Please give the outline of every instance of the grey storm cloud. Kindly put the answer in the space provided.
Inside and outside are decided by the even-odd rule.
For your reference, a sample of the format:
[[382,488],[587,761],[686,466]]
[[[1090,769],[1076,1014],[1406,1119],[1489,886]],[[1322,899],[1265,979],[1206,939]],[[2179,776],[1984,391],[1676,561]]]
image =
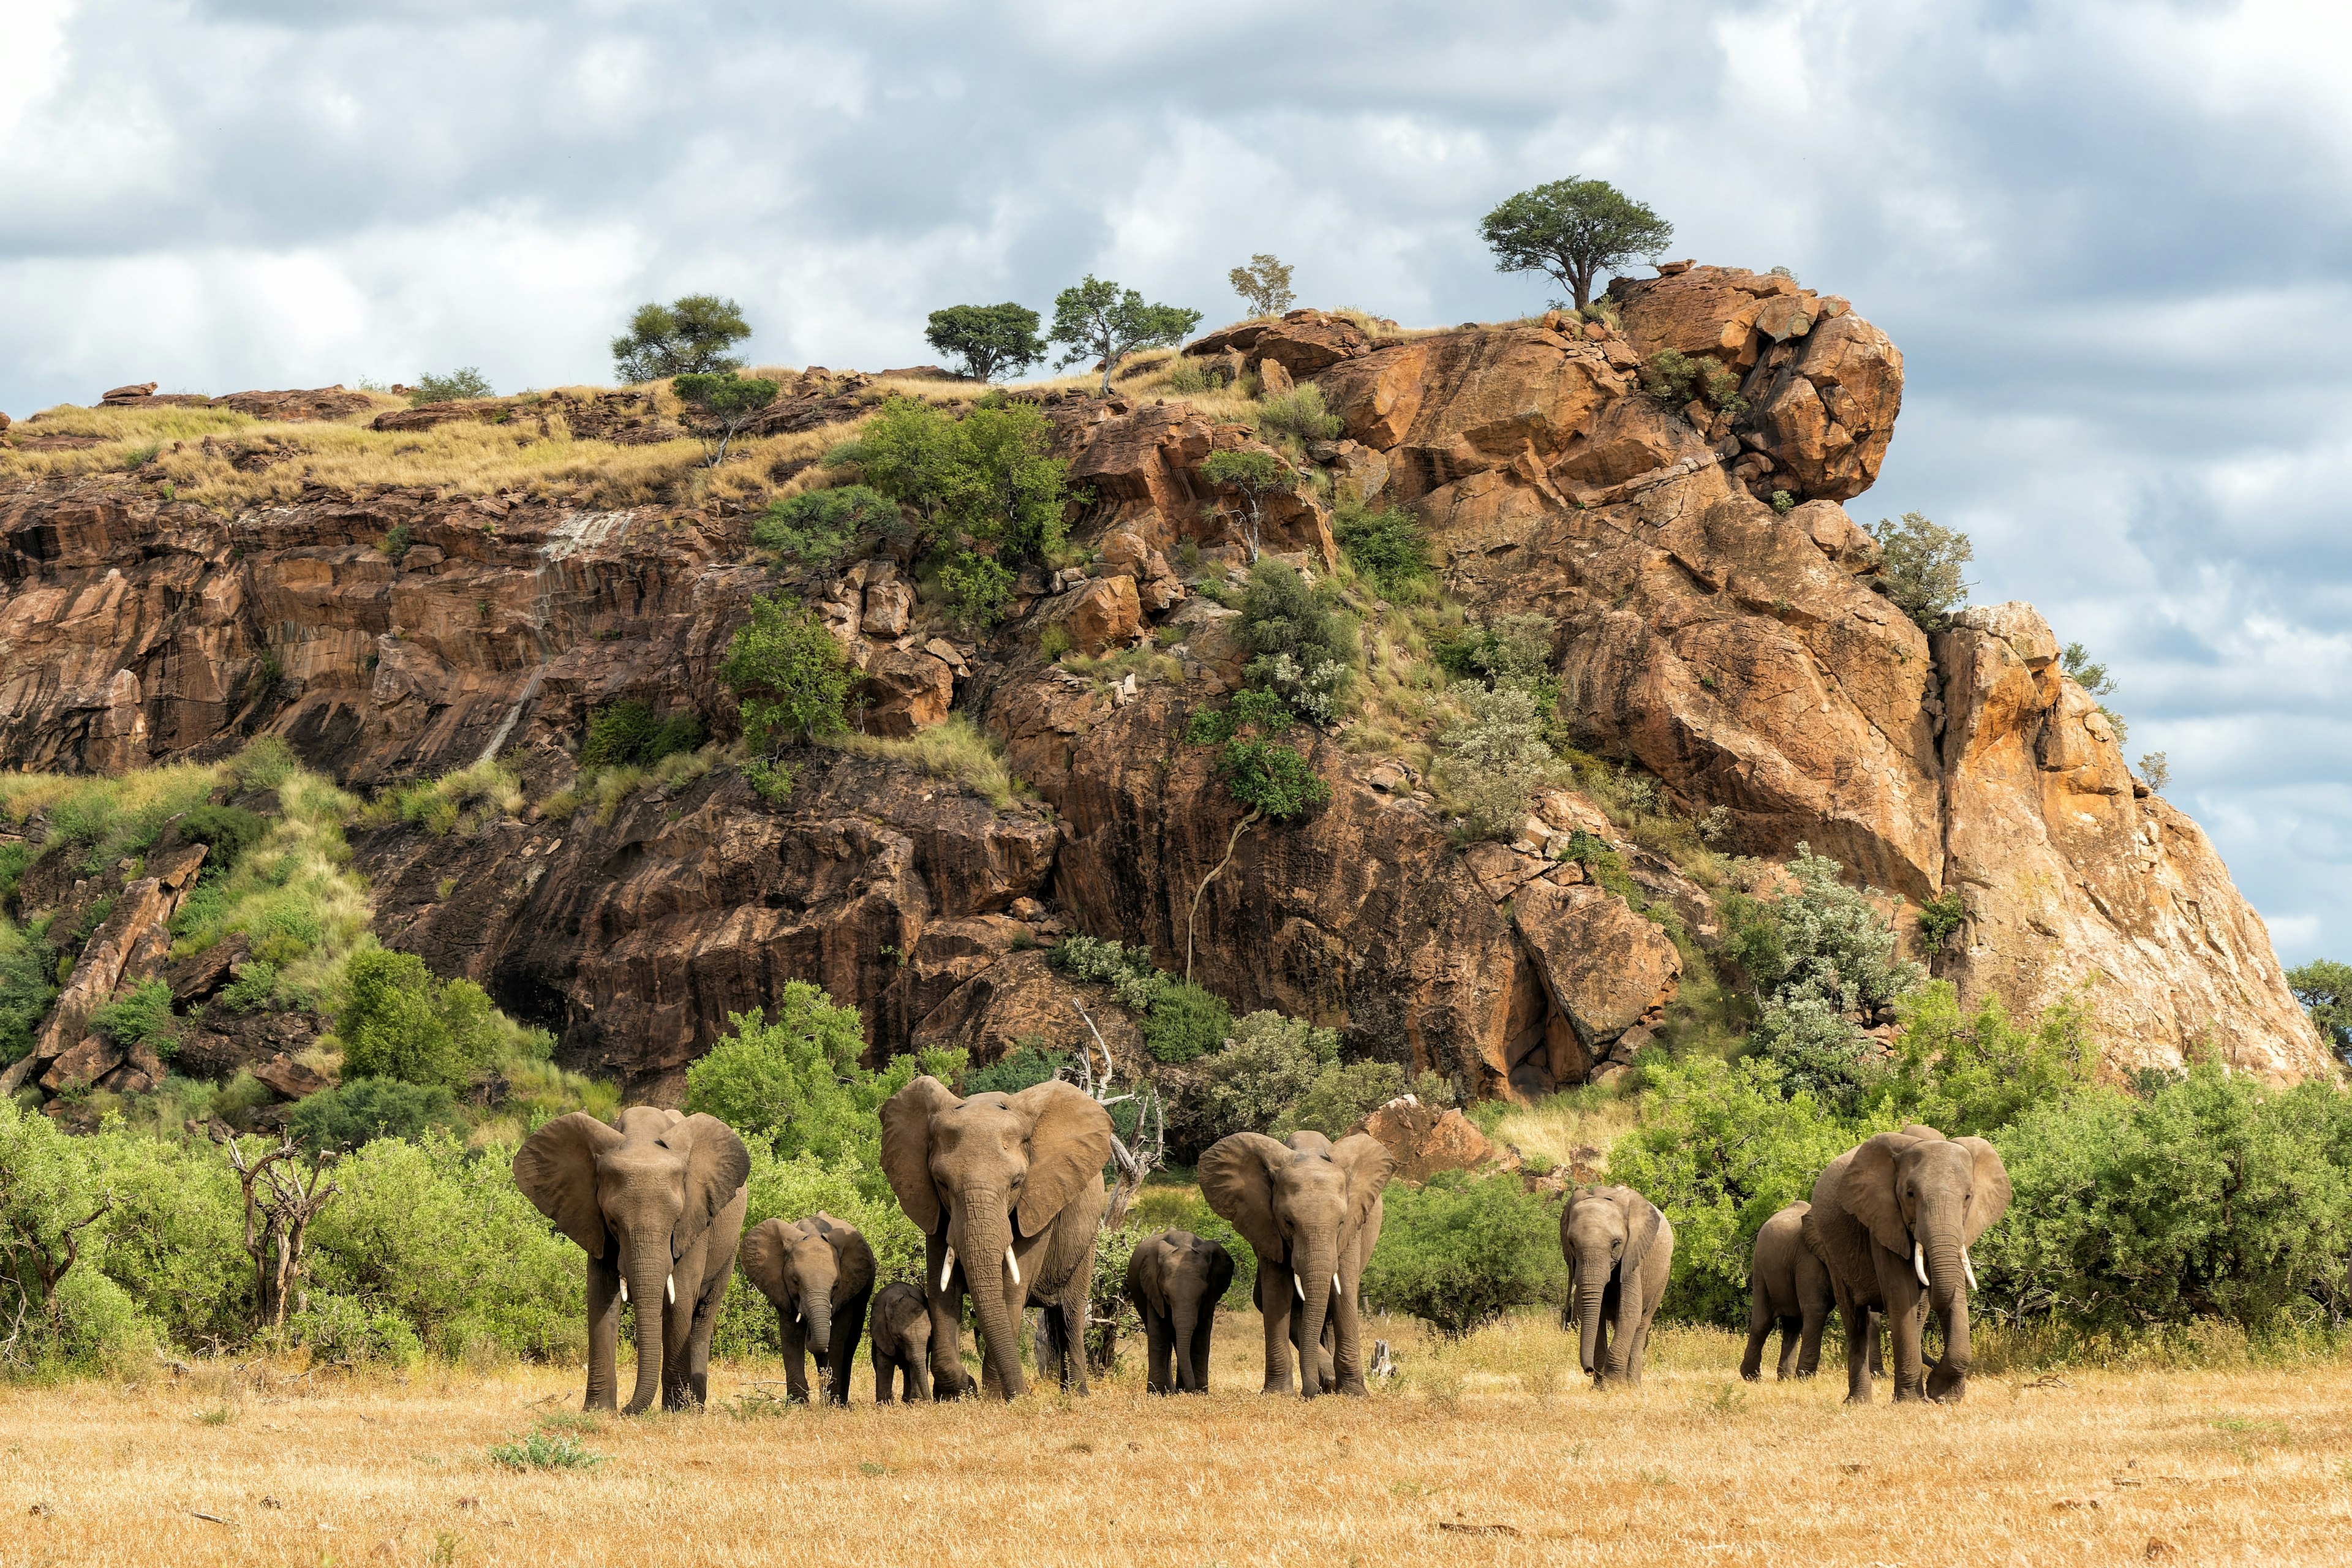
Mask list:
[[19,413],[138,379],[201,391],[385,378],[472,363],[504,388],[604,377],[604,341],[639,300],[713,288],[744,302],[764,362],[877,366],[921,361],[923,314],[957,300],[1016,299],[1039,307],[1088,269],[1219,318],[1237,309],[1223,272],[1258,249],[1293,261],[1304,296],[1425,322],[1503,317],[1543,305],[1545,279],[1496,275],[1475,235],[1478,216],[1509,191],[1573,172],[1612,179],[1677,223],[1676,254],[1797,272],[1856,301],[1906,353],[1906,408],[1883,478],[1858,517],[1919,510],[1974,537],[1979,599],[2028,598],[2115,670],[2133,751],[2168,753],[2175,797],[2206,823],[2291,961],[2352,948],[2352,538],[2339,497],[2352,459],[2352,366],[2331,345],[2352,298],[2352,29],[2340,5],[2093,0],[1502,0],[1473,8],[1407,5],[795,4],[54,0],[5,8],[0,102],[0,406]]

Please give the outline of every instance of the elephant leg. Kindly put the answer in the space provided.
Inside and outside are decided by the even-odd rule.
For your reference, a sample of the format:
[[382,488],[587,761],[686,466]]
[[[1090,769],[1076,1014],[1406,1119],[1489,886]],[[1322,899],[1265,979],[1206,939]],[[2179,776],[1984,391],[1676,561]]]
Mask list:
[[1173,1391],[1175,1386],[1171,1370],[1173,1339],[1171,1321],[1166,1315],[1145,1308],[1143,1314],[1148,1352],[1147,1390],[1155,1394],[1166,1394]]
[[877,1405],[893,1404],[892,1390],[894,1373],[892,1361],[878,1350],[872,1355],[875,1378],[875,1398]]
[[1090,1379],[1086,1335],[1089,1319],[1092,1277],[1090,1267],[1083,1271],[1075,1270],[1064,1288],[1059,1312],[1066,1346],[1063,1387],[1081,1396],[1090,1396]]
[[1193,1372],[1193,1381],[1191,1392],[1206,1393],[1210,1383],[1210,1353],[1216,1301],[1211,1300],[1203,1304],[1192,1337],[1191,1351]]
[[945,1241],[933,1237],[929,1245],[926,1298],[931,1321],[931,1333],[929,1348],[929,1378],[936,1399],[953,1400],[971,1393],[971,1381],[964,1373],[961,1358],[961,1335],[963,1292],[951,1282],[947,1287],[932,1289],[945,1258]]
[[619,1322],[619,1277],[616,1256],[610,1259],[588,1259],[587,1303],[589,1335],[588,1380],[583,1410],[590,1412],[618,1410],[615,1366]]
[[1265,1331],[1265,1379],[1262,1393],[1288,1394],[1293,1389],[1291,1372],[1291,1328],[1294,1300],[1294,1277],[1284,1264],[1261,1258],[1257,1288]]
[[872,1291],[870,1287],[834,1308],[831,1348],[828,1358],[826,1397],[833,1404],[845,1407],[849,1403],[850,1382],[856,1351],[865,1332],[867,1307]]
[[1798,1317],[1788,1317],[1778,1320],[1778,1326],[1780,1336],[1780,1352],[1776,1369],[1777,1379],[1788,1382],[1795,1373],[1795,1368],[1800,1353],[1801,1321]]
[[688,1373],[688,1387],[693,1404],[698,1406],[708,1403],[709,1363],[709,1351],[717,1317],[731,1276],[731,1268],[711,1281],[696,1305],[689,1331],[687,1362]]
[[799,1323],[787,1316],[780,1306],[777,1310],[789,1403],[806,1403],[808,1396],[805,1336]]
[[[1769,1294],[1760,1278],[1752,1283],[1749,1332],[1739,1368],[1739,1374],[1744,1381],[1759,1380],[1763,1350],[1775,1321]],[[1782,1377],[1786,1376],[1784,1350]]]
[[1827,1310],[1824,1305],[1810,1303],[1803,1307],[1798,1323],[1801,1335],[1796,1363],[1796,1375],[1801,1379],[1816,1375],[1819,1368],[1821,1342],[1826,1321]]
[[1882,1344],[1882,1334],[1885,1328],[1883,1313],[1873,1309],[1868,1314],[1866,1336],[1868,1341],[1870,1367],[1873,1376],[1884,1376],[1885,1373]]
[[904,1385],[904,1398],[910,1403],[919,1402],[928,1403],[932,1399],[932,1390],[927,1360],[920,1356],[907,1356],[901,1363]]
[[1362,1363],[1360,1313],[1354,1289],[1347,1289],[1337,1291],[1332,1318],[1334,1342],[1334,1386],[1340,1394],[1361,1397],[1369,1396]]
[[1895,1399],[1900,1402],[1925,1398],[1923,1338],[1925,1323],[1925,1300],[1923,1293],[1916,1301],[1898,1307],[1889,1302],[1889,1316],[1893,1335]]
[[1835,1289],[1836,1306],[1845,1330],[1849,1384],[1848,1403],[1870,1404],[1873,1350],[1872,1314],[1856,1303],[1852,1293],[1840,1282]]

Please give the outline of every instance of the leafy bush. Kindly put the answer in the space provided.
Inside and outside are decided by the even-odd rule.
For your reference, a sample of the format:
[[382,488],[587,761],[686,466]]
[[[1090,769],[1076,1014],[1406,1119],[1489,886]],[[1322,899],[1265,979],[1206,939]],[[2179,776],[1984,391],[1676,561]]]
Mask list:
[[1344,420],[1328,410],[1321,386],[1310,382],[1261,399],[1257,413],[1259,430],[1301,443],[1336,439],[1344,430]]
[[39,1027],[58,991],[54,977],[58,955],[45,940],[47,922],[23,929],[0,913],[0,1064],[12,1063],[29,1053],[37,1038]]
[[354,1078],[299,1101],[288,1123],[300,1142],[312,1149],[358,1148],[382,1137],[418,1142],[429,1130],[461,1135],[466,1126],[450,1089],[442,1084],[423,1085],[380,1078]]
[[1230,792],[1243,804],[1276,820],[1289,820],[1329,801],[1331,789],[1302,754],[1286,745],[1270,741],[1237,738],[1226,745],[1219,768]]
[[870,536],[895,537],[904,531],[904,518],[897,503],[864,484],[807,491],[772,502],[752,525],[752,540],[759,548],[818,569],[829,569],[846,557],[860,542]]
[[480,987],[464,978],[443,982],[435,978],[421,958],[410,953],[374,949],[352,954],[345,969],[345,998],[335,1017],[344,1051],[344,1071],[354,1078],[383,1078],[419,1086],[457,1086],[494,1058],[499,1039],[497,1014]]
[[1458,635],[1436,642],[1432,649],[1443,668],[1457,681],[1474,678],[1494,686],[1520,686],[1538,695],[1539,700],[1556,698],[1552,648],[1557,623],[1549,616],[1531,613],[1497,616],[1485,620],[1470,616]]
[[1039,408],[992,393],[959,416],[915,399],[893,396],[871,417],[855,440],[827,455],[829,465],[855,464],[866,487],[915,512],[951,555],[984,545],[1005,562],[1042,561],[1060,546],[1065,531],[1067,463],[1051,456],[1052,423]]
[[1237,1021],[1224,1047],[1202,1060],[1192,1096],[1198,1109],[1178,1118],[1177,1139],[1192,1153],[1228,1133],[1250,1130],[1279,1138],[1304,1128],[1340,1137],[1368,1112],[1404,1092],[1404,1069],[1381,1061],[1342,1062],[1337,1031],[1262,1010]]
[[2339,1056],[2352,1056],[2352,965],[2328,960],[2315,960],[2289,970],[2284,978],[2324,1038]]
[[1191,1061],[1219,1047],[1233,1024],[1231,1011],[1223,1000],[1194,983],[1172,980],[1152,1003],[1141,1024],[1146,1047],[1156,1061],[1175,1064]]
[[1343,503],[1336,510],[1335,532],[1339,544],[1358,570],[1370,576],[1384,597],[1395,600],[1428,584],[1433,578],[1425,531],[1411,513],[1391,507],[1373,511],[1358,503]]
[[[844,712],[856,675],[834,636],[789,594],[754,596],[750,623],[736,632],[719,672],[723,681],[737,694],[743,721],[744,742],[755,763],[771,765],[786,744],[838,732],[846,728]],[[747,766],[746,773],[758,786],[762,778]]]
[[1961,568],[1973,558],[1972,542],[1965,532],[1941,527],[1918,512],[1906,512],[1899,522],[1883,519],[1869,531],[1884,552],[1877,571],[1879,590],[1925,630],[1935,632],[1947,626],[1951,613],[1966,603],[1970,585],[1962,578]]
[[265,960],[252,959],[234,966],[232,982],[219,994],[219,1002],[231,1012],[251,1013],[267,1009],[278,987],[279,974],[277,966]]
[[1952,984],[1937,980],[1918,988],[1895,1003],[1902,1025],[1895,1058],[1873,1095],[1874,1116],[1896,1123],[1925,1122],[1951,1136],[1990,1135],[2035,1105],[2062,1105],[2083,1092],[2091,1082],[2099,1057],[2090,1033],[2092,1010],[2081,997],[2068,995],[2046,1008],[2030,1029],[2012,1024],[1998,996],[1988,991],[1972,1014],[1963,1012]]
[[730,443],[773,403],[781,389],[780,384],[769,378],[740,376],[732,369],[711,374],[687,374],[674,376],[671,387],[685,409],[687,427],[704,444],[709,466],[715,468],[724,461]]
[[490,397],[494,395],[492,385],[477,366],[464,366],[445,374],[425,374],[419,376],[410,398],[412,406],[442,402]]
[[308,1347],[317,1363],[352,1369],[379,1366],[400,1367],[413,1365],[423,1358],[425,1351],[414,1328],[400,1313],[352,1296],[328,1291],[311,1291],[287,1323],[290,1339]]
[[1014,574],[994,557],[968,550],[955,552],[939,563],[938,580],[947,597],[951,618],[970,631],[987,627],[1001,620],[1013,596]]
[[534,1432],[506,1444],[493,1445],[487,1455],[496,1464],[513,1470],[549,1469],[591,1469],[605,1462],[607,1458],[586,1449],[575,1436]]
[[1944,951],[1952,937],[1965,925],[1968,912],[1962,895],[1956,888],[1923,902],[1919,908],[1918,929],[1921,943],[1931,953]]
[[698,714],[684,709],[656,725],[649,704],[635,700],[625,700],[594,711],[579,758],[583,772],[608,767],[653,767],[670,756],[691,752],[703,743],[704,731]]
[[992,1093],[1012,1094],[1052,1079],[1069,1059],[1064,1055],[1045,1049],[1042,1041],[1034,1037],[1016,1043],[1015,1048],[993,1064],[967,1072],[959,1092],[967,1096]]
[[1146,1043],[1155,1059],[1171,1063],[1190,1061],[1217,1045],[1231,1024],[1231,1013],[1223,1001],[1202,988],[1156,969],[1148,946],[1123,948],[1120,944],[1079,935],[1066,939],[1049,954],[1049,961],[1076,980],[1108,984],[1119,1004],[1139,1018]]
[[1516,1307],[1546,1301],[1566,1287],[1566,1267],[1558,1242],[1559,1210],[1542,1195],[1526,1192],[1515,1174],[1474,1178],[1459,1172],[1440,1173],[1420,1189],[1391,1184],[1384,1195],[1385,1216],[1381,1240],[1362,1279],[1366,1298],[1375,1308],[1409,1313],[1450,1337],[1463,1336]]
[[172,986],[161,979],[141,983],[98,1009],[91,1018],[91,1026],[118,1045],[131,1048],[144,1044],[160,1057],[168,1058],[176,1051],[179,1022],[173,1015]]
[[1465,832],[1472,838],[1515,838],[1527,818],[1532,789],[1545,778],[1553,757],[1535,697],[1523,686],[1509,684],[1488,688],[1470,680],[1454,684],[1453,693],[1467,717],[1439,735],[1444,753],[1435,769],[1436,781],[1461,815]]
[[1241,514],[1245,522],[1244,532],[1254,557],[1259,547],[1265,498],[1294,488],[1298,477],[1286,462],[1271,451],[1255,448],[1234,448],[1212,452],[1197,470],[1207,483],[1237,492],[1241,498]]
[[257,814],[241,807],[206,804],[192,807],[180,818],[177,830],[182,840],[205,843],[209,848],[202,874],[207,879],[226,876],[247,853],[260,843],[268,832],[268,821]]
[[1339,606],[1337,586],[1328,582],[1310,587],[1297,570],[1282,562],[1262,558],[1253,566],[1241,613],[1240,636],[1255,655],[1244,672],[1251,684],[1273,690],[1299,716],[1327,726],[1339,717],[1358,656],[1357,629]]

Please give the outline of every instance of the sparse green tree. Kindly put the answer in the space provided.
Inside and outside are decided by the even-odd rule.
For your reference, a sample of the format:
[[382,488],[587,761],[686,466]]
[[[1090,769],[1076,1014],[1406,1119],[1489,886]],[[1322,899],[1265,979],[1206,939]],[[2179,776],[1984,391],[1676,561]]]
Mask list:
[[1938,525],[1916,511],[1905,513],[1899,522],[1884,519],[1869,531],[1884,552],[1877,574],[1882,593],[1927,631],[1939,631],[1947,626],[1952,612],[1966,603],[1970,585],[1962,577],[1961,567],[1973,558],[1972,543],[1966,533]]
[[750,336],[751,331],[736,301],[710,294],[694,294],[678,298],[667,306],[650,301],[636,310],[626,332],[611,341],[617,374],[625,383],[636,384],[686,374],[711,374],[741,368],[743,361],[727,352],[737,342]]
[[675,377],[671,385],[688,412],[688,425],[703,443],[710,468],[723,463],[730,442],[774,402],[781,389],[779,383],[768,378],[739,376],[733,370],[711,374],[683,374]]
[[1139,291],[1089,276],[1057,294],[1050,341],[1070,346],[1059,363],[1064,368],[1093,357],[1100,361],[1103,394],[1110,392],[1111,377],[1119,363],[1136,349],[1180,343],[1200,321],[1201,311],[1144,301]]
[[2325,959],[2311,961],[2286,972],[2287,984],[2310,1016],[2313,1024],[2337,1054],[2352,1063],[2352,965]]
[[1235,267],[1229,273],[1229,282],[1248,305],[1252,317],[1277,316],[1290,308],[1296,299],[1291,288],[1293,268],[1269,253],[1254,254],[1246,267]]
[[927,342],[937,352],[960,361],[966,374],[983,383],[1015,375],[1046,357],[1049,346],[1038,335],[1039,313],[1016,303],[1008,302],[996,305],[960,305],[930,312],[925,335]]
[[1290,489],[1298,480],[1296,472],[1276,454],[1257,447],[1213,451],[1198,469],[1205,481],[1239,495],[1241,515],[1246,520],[1245,537],[1254,562],[1260,551],[1262,509],[1266,497]]
[[2140,775],[2151,790],[2160,794],[2168,786],[2170,776],[2168,754],[2161,750],[2142,754],[2140,761]]
[[1604,181],[1570,177],[1513,195],[1490,212],[1481,225],[1481,234],[1496,253],[1498,271],[1544,271],[1570,289],[1580,311],[1590,303],[1598,274],[1659,253],[1671,242],[1674,227],[1645,205],[1631,199]]
[[866,485],[850,485],[807,491],[771,502],[751,529],[754,544],[782,558],[824,570],[838,563],[859,542],[870,536],[900,537],[907,530],[898,504]]
[[412,407],[441,402],[490,397],[494,395],[491,384],[477,366],[464,366],[445,374],[427,374],[420,375],[410,397]]

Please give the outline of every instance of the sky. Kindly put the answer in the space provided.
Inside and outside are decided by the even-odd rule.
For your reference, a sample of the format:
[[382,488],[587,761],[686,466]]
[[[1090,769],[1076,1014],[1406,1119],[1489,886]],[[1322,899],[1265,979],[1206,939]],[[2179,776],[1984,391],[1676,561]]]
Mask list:
[[0,0],[0,410],[22,415],[132,381],[205,392],[395,380],[475,364],[502,391],[611,378],[607,342],[640,301],[709,289],[742,302],[755,363],[884,368],[934,360],[919,334],[930,309],[1010,299],[1038,308],[1088,271],[1223,321],[1242,313],[1224,273],[1261,250],[1292,262],[1302,303],[1359,306],[1415,325],[1517,316],[1558,293],[1543,278],[1497,274],[1475,231],[1482,214],[1514,191],[1570,174],[1612,180],[1676,225],[1671,256],[1794,272],[1851,300],[1906,353],[1906,405],[1879,484],[1848,507],[1862,521],[1916,510],[1972,536],[1975,600],[2028,599],[2113,671],[2131,754],[2166,753],[2171,799],[2205,825],[2289,962],[2352,955],[2352,359],[2330,334],[2352,329],[2352,5],[2090,0],[1491,0],[1478,6],[1202,0],[1179,7],[1034,0],[1007,4],[414,0]]

